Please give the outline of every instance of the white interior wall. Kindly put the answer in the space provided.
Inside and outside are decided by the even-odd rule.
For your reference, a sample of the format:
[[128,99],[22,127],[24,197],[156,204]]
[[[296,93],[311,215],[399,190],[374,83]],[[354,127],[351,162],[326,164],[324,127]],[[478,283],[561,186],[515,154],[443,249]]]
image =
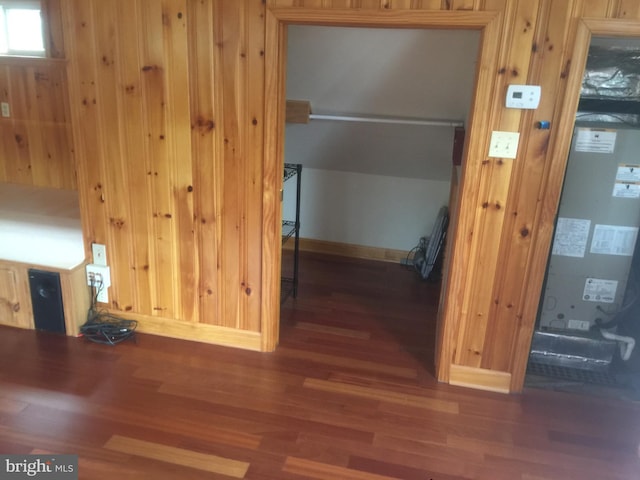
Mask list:
[[[343,243],[401,250],[409,250],[417,244],[420,237],[430,234],[440,207],[447,204],[450,182],[313,169],[303,168],[301,178],[301,237]],[[295,219],[295,178],[285,182],[283,218],[290,220]]]
[[[448,202],[453,136],[453,128],[346,123],[313,120],[308,124],[287,124],[285,141],[285,162],[303,164],[301,237],[377,247],[408,250],[417,244],[420,237],[429,234],[440,207]],[[457,120],[466,121],[470,108],[480,33],[473,31],[378,29],[304,26],[290,26],[288,34],[287,99],[310,101],[313,113],[326,114],[366,115]],[[284,216],[293,219],[293,197],[288,184],[285,193]]]

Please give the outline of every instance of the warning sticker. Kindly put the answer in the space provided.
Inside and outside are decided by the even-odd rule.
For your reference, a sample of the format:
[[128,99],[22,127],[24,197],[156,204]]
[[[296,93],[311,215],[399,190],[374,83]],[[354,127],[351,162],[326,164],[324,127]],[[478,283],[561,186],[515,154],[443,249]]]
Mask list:
[[633,183],[640,182],[640,165],[630,164],[619,164],[616,175],[616,182],[624,182]]
[[640,184],[638,183],[616,182],[613,189],[612,196],[619,198],[640,198]]
[[614,280],[608,280],[591,278],[587,278],[585,284],[583,295],[583,300],[593,302],[614,303],[615,296],[617,291],[618,281]]
[[575,151],[580,152],[605,153],[614,153],[617,134],[616,130],[606,129],[601,129],[579,128],[577,131],[575,145]]

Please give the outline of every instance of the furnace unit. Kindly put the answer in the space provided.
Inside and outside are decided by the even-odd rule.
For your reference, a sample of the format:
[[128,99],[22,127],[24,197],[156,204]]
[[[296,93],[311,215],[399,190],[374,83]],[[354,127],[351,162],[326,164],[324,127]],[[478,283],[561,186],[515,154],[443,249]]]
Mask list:
[[631,267],[640,223],[640,129],[620,124],[576,123],[558,213],[552,251],[549,260],[538,320],[538,329],[542,331],[575,333],[584,332],[611,321],[637,293]]

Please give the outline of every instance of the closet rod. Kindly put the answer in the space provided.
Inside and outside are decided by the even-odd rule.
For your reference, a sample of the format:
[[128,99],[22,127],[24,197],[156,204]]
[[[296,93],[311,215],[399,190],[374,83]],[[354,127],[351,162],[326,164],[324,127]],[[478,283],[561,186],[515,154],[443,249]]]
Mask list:
[[408,125],[436,126],[445,127],[461,127],[465,125],[462,121],[450,120],[438,120],[418,119],[370,116],[352,116],[336,115],[314,114],[309,114],[309,120],[320,120],[369,123],[399,124]]

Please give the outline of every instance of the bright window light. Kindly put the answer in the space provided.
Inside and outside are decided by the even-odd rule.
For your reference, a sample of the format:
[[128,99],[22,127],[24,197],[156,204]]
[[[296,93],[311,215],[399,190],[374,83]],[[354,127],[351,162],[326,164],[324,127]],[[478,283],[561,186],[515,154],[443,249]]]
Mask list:
[[0,0],[0,55],[33,56],[45,56],[45,53],[40,5],[39,2],[4,2]]

